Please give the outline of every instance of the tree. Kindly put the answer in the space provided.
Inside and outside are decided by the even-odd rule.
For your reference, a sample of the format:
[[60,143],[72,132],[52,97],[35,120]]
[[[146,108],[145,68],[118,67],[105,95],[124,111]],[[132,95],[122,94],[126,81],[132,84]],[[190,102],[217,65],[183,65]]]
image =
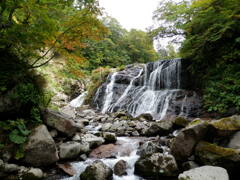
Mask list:
[[[25,1],[17,0],[3,0],[0,4],[0,52],[9,52],[15,54],[19,59],[21,61],[29,65],[29,68],[36,68],[49,62],[53,56],[49,57],[50,52],[54,50],[71,56],[72,51],[77,48],[82,48],[84,45],[83,41],[86,39],[99,39],[106,33],[106,29],[97,18],[100,12],[98,9],[98,3],[94,0],[69,1],[61,0],[29,0]],[[48,57],[47,60],[43,57]],[[75,7],[73,3],[73,2],[75,2]]]
[[183,35],[185,39],[182,44],[180,51],[181,56],[191,62],[190,63],[189,69],[194,75],[198,77],[198,87],[201,87],[204,94],[204,105],[209,111],[226,112],[229,108],[233,108],[238,111],[240,110],[240,99],[239,95],[240,85],[239,63],[240,51],[240,0],[194,0],[192,1],[181,1],[177,3],[173,1],[165,1],[155,13],[155,18],[166,23],[161,25],[151,32],[159,37],[167,37],[175,35]]

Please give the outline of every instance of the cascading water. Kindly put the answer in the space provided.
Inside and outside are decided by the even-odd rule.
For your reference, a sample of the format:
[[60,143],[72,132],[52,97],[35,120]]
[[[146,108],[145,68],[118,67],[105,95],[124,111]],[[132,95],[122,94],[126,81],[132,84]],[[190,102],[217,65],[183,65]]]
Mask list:
[[183,79],[185,75],[182,69],[182,59],[174,59],[172,60],[164,60],[146,64],[147,65],[135,66],[130,66],[122,71],[113,73],[108,79],[108,83],[104,83],[98,90],[93,103],[102,113],[119,111],[121,110],[126,111],[135,117],[145,113],[150,113],[155,120],[160,120],[168,116],[175,115],[188,116],[193,117],[198,115],[201,103],[199,98],[195,92],[186,90],[185,84],[187,80]]

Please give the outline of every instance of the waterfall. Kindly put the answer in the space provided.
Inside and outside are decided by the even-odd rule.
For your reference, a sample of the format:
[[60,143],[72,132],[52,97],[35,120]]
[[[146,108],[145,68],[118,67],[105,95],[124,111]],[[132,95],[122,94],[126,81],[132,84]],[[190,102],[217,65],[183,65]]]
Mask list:
[[[136,117],[144,113],[150,113],[156,121],[172,115],[191,116],[197,115],[198,111],[200,108],[200,99],[195,92],[185,89],[185,84],[191,82],[186,79],[182,78],[188,76],[183,73],[185,72],[182,65],[182,59],[174,59],[172,60],[163,60],[149,63],[143,66],[128,66],[125,70],[112,74],[108,83],[103,84],[98,90],[94,100],[94,105],[103,113],[110,112],[114,112],[122,110],[126,111],[134,117]],[[105,95],[100,95],[104,93]]]
[[113,92],[113,88],[115,80],[115,78],[117,74],[117,72],[114,72],[111,76],[110,82],[107,86],[105,96],[105,101],[101,112],[103,113],[107,113],[106,112],[108,109],[112,101]]
[[87,91],[86,91],[82,93],[78,96],[78,97],[72,100],[69,104],[70,106],[76,108],[82,106],[82,105],[84,102],[85,98],[87,95]]

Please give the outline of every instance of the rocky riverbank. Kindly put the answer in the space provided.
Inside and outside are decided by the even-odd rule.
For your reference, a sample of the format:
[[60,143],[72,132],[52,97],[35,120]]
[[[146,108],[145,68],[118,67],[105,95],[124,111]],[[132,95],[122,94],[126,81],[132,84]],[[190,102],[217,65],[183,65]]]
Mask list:
[[0,166],[1,171],[0,175],[1,179],[44,179],[48,180],[55,179],[62,179],[73,176],[70,179],[92,180],[119,179],[163,179],[196,180],[202,177],[206,180],[220,179],[227,180],[229,175],[231,179],[236,179],[240,165],[240,142],[239,138],[240,126],[240,116],[235,115],[230,117],[217,120],[189,119],[182,117],[174,117],[159,121],[153,121],[150,114],[144,114],[135,118],[124,112],[120,112],[109,114],[103,114],[96,112],[87,106],[74,109],[69,108],[65,113],[49,110],[45,112],[45,119],[44,124],[33,129],[28,141],[24,147],[25,157],[17,162],[13,161],[8,151],[1,155]]

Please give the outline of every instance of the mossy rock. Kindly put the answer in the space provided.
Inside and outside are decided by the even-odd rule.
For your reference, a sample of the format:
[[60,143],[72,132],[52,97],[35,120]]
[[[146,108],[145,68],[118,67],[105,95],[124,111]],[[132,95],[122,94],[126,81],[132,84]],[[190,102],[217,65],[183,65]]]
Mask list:
[[174,125],[176,125],[180,127],[186,127],[189,123],[189,121],[183,117],[180,116],[176,118],[174,122]]
[[219,119],[221,120],[212,121],[210,124],[215,128],[221,130],[229,131],[233,131],[240,130],[240,116],[236,115],[230,117]]
[[195,149],[195,155],[197,160],[202,164],[208,165],[219,166],[225,168],[231,172],[237,172],[240,167],[240,150],[239,150],[228,148],[221,147],[214,144],[202,141],[200,142],[199,142]]
[[188,124],[187,127],[188,128],[192,127],[193,126],[198,125],[202,123],[206,123],[207,125],[207,122],[199,118],[197,118],[195,119]]

